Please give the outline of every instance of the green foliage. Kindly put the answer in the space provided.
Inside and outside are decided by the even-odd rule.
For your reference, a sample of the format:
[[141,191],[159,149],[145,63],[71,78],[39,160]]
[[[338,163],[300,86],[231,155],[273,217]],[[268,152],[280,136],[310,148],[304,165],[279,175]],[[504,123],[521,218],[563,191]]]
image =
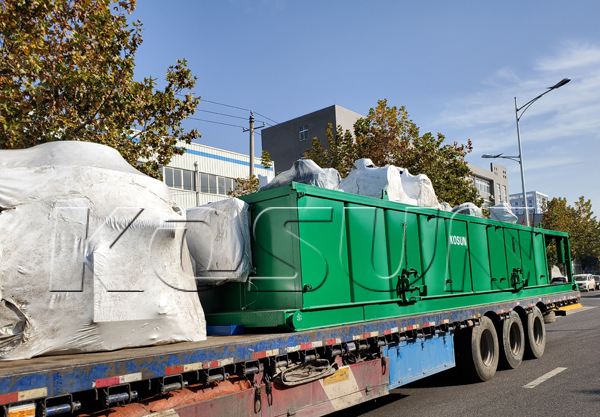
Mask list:
[[312,140],[312,147],[310,150],[306,150],[303,156],[314,161],[318,165],[322,167],[328,167],[330,159],[328,150],[323,149],[321,141],[315,136]]
[[541,224],[544,228],[568,233],[572,258],[584,260],[589,266],[597,265],[600,254],[600,225],[596,218],[593,214],[591,201],[581,196],[574,206],[568,206],[565,198],[554,198],[547,203],[542,219]]
[[322,167],[331,167],[337,169],[343,179],[349,173],[355,160],[355,149],[354,138],[349,130],[343,131],[341,126],[337,125],[335,136],[332,130],[332,123],[327,124],[326,136],[328,145],[328,149],[324,151],[321,141],[315,137],[312,141],[312,148],[304,152],[304,157],[312,160],[318,165]]
[[[174,154],[183,154],[184,149],[176,146],[179,142],[189,143],[200,136],[196,129],[185,132],[181,126],[181,121],[194,113],[200,99],[188,94],[183,98],[176,98],[181,92],[194,88],[196,80],[183,59],[167,69],[166,85],[162,91],[155,90],[156,80],[148,77],[141,81],[133,81],[135,53],[142,42],[140,21],[133,22],[130,27],[124,14],[135,10],[136,0],[93,0],[79,1],[57,0],[7,0],[0,3],[0,114],[0,148],[15,149],[30,147],[44,142],[60,140],[77,140],[101,143],[118,149],[127,161],[148,175],[159,177],[159,166],[168,164]],[[140,159],[144,161],[141,165],[136,164]]]
[[264,150],[263,149],[261,156],[261,164],[265,169],[269,169],[273,166],[273,162],[268,151]]
[[254,193],[258,191],[259,183],[258,177],[253,175],[251,178],[235,178],[235,185],[234,189],[227,194],[232,197],[237,197]]
[[354,138],[350,131],[342,132],[342,128],[338,126],[334,137],[329,124],[327,131],[328,150],[323,150],[321,143],[317,138],[313,139],[312,149],[305,152],[305,157],[312,159],[320,166],[336,168],[344,179],[349,173],[355,160],[363,158],[370,158],[376,166],[393,165],[407,169],[413,174],[426,174],[431,180],[439,201],[445,201],[454,206],[467,202],[472,202],[480,207],[483,203],[471,179],[472,173],[463,158],[472,151],[472,144],[469,139],[466,144],[451,143],[446,145],[444,136],[439,133],[435,136],[429,132],[420,136],[419,129],[409,116],[404,106],[398,107],[389,107],[386,100],[379,100],[376,109],[371,108],[366,118],[359,119],[354,126]]

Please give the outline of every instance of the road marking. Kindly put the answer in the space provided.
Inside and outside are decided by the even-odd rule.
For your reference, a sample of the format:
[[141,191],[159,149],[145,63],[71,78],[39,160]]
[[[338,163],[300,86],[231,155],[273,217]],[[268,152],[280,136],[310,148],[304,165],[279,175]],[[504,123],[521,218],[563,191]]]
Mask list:
[[577,304],[573,304],[561,307],[557,310],[565,311],[568,311],[582,308],[582,305],[579,303],[575,303]]
[[559,367],[549,372],[535,380],[523,386],[523,388],[533,388],[561,372],[567,369],[563,367]]
[[596,308],[597,308],[597,306],[593,306],[591,307],[582,307],[574,310],[570,310],[565,314],[570,315],[581,312]]

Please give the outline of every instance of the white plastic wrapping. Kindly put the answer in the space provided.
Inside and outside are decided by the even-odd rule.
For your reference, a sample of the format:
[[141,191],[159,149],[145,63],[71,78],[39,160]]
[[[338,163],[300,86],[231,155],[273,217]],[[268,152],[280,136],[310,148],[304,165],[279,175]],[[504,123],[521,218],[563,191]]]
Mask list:
[[236,198],[232,198],[196,207],[187,210],[187,227],[186,238],[188,247],[195,264],[195,274],[198,284],[219,284],[226,281],[245,282],[252,270],[252,259],[250,237],[250,220],[248,204]]
[[292,166],[289,170],[285,171],[278,175],[266,185],[260,187],[260,191],[274,188],[286,185],[292,181],[328,189],[339,190],[341,179],[339,173],[334,168],[328,168],[324,169],[319,167],[315,162],[309,159],[301,159],[294,162]]
[[102,145],[82,142],[50,142],[26,150],[0,150],[0,359],[23,359],[39,355],[101,351],[182,341],[198,341],[206,339],[206,326],[184,237],[185,214],[171,199],[166,185],[137,171],[126,162],[116,150]]
[[402,203],[426,207],[439,208],[439,204],[430,180],[426,175],[422,174],[414,176],[409,173],[407,169],[398,168],[393,166],[380,167],[376,167],[370,159],[360,159],[355,162],[354,168],[346,178],[341,182],[341,189],[346,192],[377,198],[382,198],[382,192],[386,188],[389,200]]
[[518,218],[512,211],[510,204],[506,203],[500,203],[489,208],[490,214],[490,219],[510,223],[516,224]]
[[450,204],[446,202],[442,202],[441,204],[440,202],[439,208],[440,210],[448,212],[452,212],[452,208]]
[[259,189],[261,189],[265,187],[271,182],[274,177],[271,177],[266,175],[258,174],[259,185]]
[[452,212],[460,214],[463,214],[478,217],[483,218],[482,210],[478,207],[472,203],[468,202],[460,205],[452,209]]

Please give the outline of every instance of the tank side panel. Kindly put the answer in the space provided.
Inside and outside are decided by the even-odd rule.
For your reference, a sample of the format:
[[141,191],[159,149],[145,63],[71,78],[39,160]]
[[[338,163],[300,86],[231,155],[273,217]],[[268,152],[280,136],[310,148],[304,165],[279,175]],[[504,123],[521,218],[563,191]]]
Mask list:
[[490,266],[490,252],[488,242],[487,229],[487,225],[473,222],[468,223],[469,243],[470,264],[472,273],[473,291],[475,292],[488,291],[492,289],[491,273]]
[[304,291],[304,307],[324,306],[334,304],[346,304],[351,302],[347,250],[344,206],[343,202],[315,197],[304,197],[299,200],[299,230],[301,239],[300,246],[302,269],[302,283]]
[[389,300],[395,297],[393,284],[389,278],[387,243],[384,213],[383,209],[353,204],[348,204],[345,211],[348,242],[348,256],[350,267],[350,277],[351,301],[356,303]]
[[539,276],[536,270],[534,255],[533,240],[533,233],[526,231],[519,231],[519,238],[521,255],[521,259],[523,271],[523,277],[526,281],[528,286],[542,285],[539,282]]
[[441,295],[446,293],[446,284],[448,276],[447,249],[447,237],[445,219],[432,216],[419,215],[418,217],[421,257],[423,281],[427,287],[427,295],[432,296]]
[[474,239],[469,240],[467,233],[467,222],[460,220],[451,219],[453,220],[446,220],[447,228],[447,236],[446,240],[448,247],[446,257],[448,276],[445,283],[445,291],[448,293],[457,293],[472,292],[471,273],[469,259],[469,245],[478,245]]
[[549,275],[547,259],[545,241],[545,236],[541,233],[535,233],[533,237],[534,241],[534,255],[536,272],[538,277],[538,285],[542,285],[549,284],[550,280]]

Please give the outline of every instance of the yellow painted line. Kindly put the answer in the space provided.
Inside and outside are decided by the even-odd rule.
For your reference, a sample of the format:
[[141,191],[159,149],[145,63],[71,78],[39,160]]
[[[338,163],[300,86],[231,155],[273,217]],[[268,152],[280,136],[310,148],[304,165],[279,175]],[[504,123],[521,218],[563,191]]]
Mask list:
[[557,310],[564,311],[568,311],[578,309],[584,307],[579,303],[575,304],[569,305],[562,307],[561,307]]

